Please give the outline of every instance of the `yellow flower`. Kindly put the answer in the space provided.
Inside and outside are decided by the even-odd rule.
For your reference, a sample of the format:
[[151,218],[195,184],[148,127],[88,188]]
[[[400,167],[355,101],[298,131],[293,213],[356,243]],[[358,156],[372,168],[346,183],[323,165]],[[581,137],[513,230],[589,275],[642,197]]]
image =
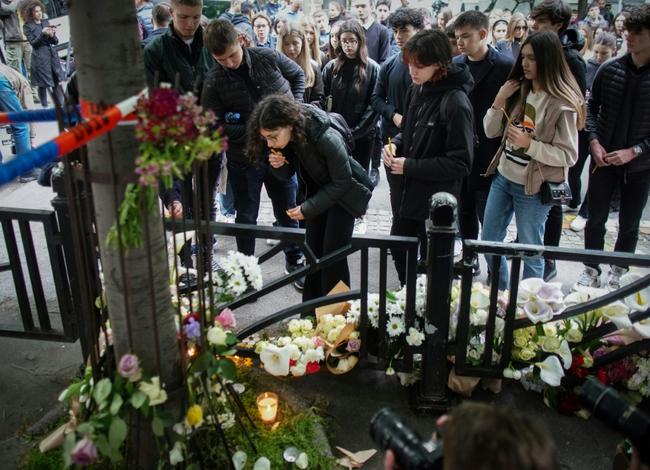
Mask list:
[[196,404],[189,407],[187,411],[186,418],[188,425],[195,428],[200,426],[203,422],[203,415],[202,406]]
[[519,353],[520,358],[525,361],[529,361],[533,359],[536,355],[536,353],[532,350],[528,348],[523,348]]

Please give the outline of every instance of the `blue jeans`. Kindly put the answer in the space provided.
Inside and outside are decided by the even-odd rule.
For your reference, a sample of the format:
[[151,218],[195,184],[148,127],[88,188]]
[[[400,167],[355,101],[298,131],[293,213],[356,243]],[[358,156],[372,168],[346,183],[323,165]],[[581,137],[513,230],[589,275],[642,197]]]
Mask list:
[[[0,110],[4,112],[23,111],[23,109],[16,93],[11,86],[9,82],[4,76],[0,75]],[[30,135],[30,129],[28,123],[11,124],[15,143],[17,156],[19,156],[31,150]],[[0,163],[3,157],[0,154]]]
[[[486,205],[483,228],[481,239],[485,241],[504,241],[507,229],[514,213],[516,220],[518,243],[543,246],[544,229],[550,206],[542,205],[539,193],[531,196],[525,194],[524,186],[510,181],[497,172],[493,180]],[[544,258],[532,259],[527,257],[524,261],[523,279],[534,277],[542,278],[544,269]],[[501,264],[499,282],[499,289],[508,289],[508,268],[504,257],[501,257]],[[492,256],[485,256],[489,267],[492,262]]]
[[[236,218],[236,223],[256,225],[259,210],[261,189],[263,183],[272,202],[275,217],[281,227],[298,228],[298,222],[293,220],[286,214],[286,210],[296,206],[297,179],[294,174],[291,179],[284,181],[271,174],[269,164],[265,161],[258,166],[254,166],[233,161],[228,161],[229,178],[235,200]],[[255,238],[237,237],[237,250],[246,255],[253,255],[255,247]],[[296,264],[300,259],[302,254],[299,248],[293,244],[284,248],[287,264]]]
[[222,216],[231,216],[235,214],[235,206],[234,195],[230,181],[228,178],[227,186],[225,194],[219,193],[220,208],[220,212]]

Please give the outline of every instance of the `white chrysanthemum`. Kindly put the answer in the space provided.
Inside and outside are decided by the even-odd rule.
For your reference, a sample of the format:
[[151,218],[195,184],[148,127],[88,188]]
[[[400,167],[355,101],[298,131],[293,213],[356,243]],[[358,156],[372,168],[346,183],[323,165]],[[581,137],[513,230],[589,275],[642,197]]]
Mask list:
[[378,312],[370,313],[369,311],[368,316],[368,320],[370,324],[373,328],[378,328]]
[[416,347],[420,346],[424,341],[425,337],[424,333],[420,332],[416,328],[410,327],[409,329],[409,333],[406,338],[406,341],[408,345]]
[[310,349],[305,352],[304,358],[305,362],[309,363],[310,362],[319,362],[323,360],[324,360],[324,352],[322,347],[321,347],[314,349]]
[[391,317],[389,322],[387,326],[387,332],[390,337],[395,337],[405,332],[405,327],[404,322],[401,318],[397,317]]

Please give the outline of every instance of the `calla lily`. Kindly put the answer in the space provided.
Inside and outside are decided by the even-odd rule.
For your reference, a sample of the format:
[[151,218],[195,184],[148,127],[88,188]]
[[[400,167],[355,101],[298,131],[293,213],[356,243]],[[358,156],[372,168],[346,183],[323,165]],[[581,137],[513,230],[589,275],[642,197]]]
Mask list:
[[238,451],[233,454],[233,455],[232,459],[235,470],[242,470],[244,467],[247,460],[247,454],[242,451]]
[[272,375],[277,376],[285,376],[289,374],[290,364],[290,358],[291,352],[288,348],[284,347],[281,348],[274,345],[268,345],[260,352],[260,359],[262,362],[266,371]]
[[528,278],[520,281],[519,288],[517,298],[517,304],[522,305],[529,302],[537,299],[537,294],[539,290],[544,283],[543,279],[539,278]]
[[602,315],[615,324],[618,329],[624,329],[632,327],[632,323],[629,318],[629,309],[623,302],[617,301],[602,308],[601,311]]
[[471,308],[475,310],[482,309],[489,307],[490,301],[489,296],[485,294],[486,293],[481,290],[477,291],[473,291],[470,300],[470,304]]
[[647,320],[647,319],[633,324],[633,329],[640,335],[645,338],[650,338],[650,320]]
[[540,369],[540,378],[549,385],[556,387],[561,384],[561,380],[564,375],[561,363],[557,356],[553,355],[549,355],[543,362],[534,363]]
[[[629,308],[634,311],[644,311],[650,308],[650,287],[646,287],[645,289],[639,291],[632,295],[625,298],[624,301]],[[638,273],[634,272],[635,273],[627,273],[620,278],[621,286],[627,285],[643,277]]]
[[563,340],[560,345],[560,348],[558,352],[559,355],[562,360],[563,365],[565,369],[570,369],[572,362],[572,353],[567,340]]
[[536,301],[528,301],[524,306],[524,312],[529,319],[534,323],[537,323],[551,320],[553,316],[553,311],[549,305],[545,303]]
[[589,300],[589,296],[586,292],[580,291],[574,291],[569,294],[564,298],[564,302],[566,306],[576,305],[587,302]]
[[543,283],[537,292],[537,296],[538,300],[548,303],[563,303],[562,283]]

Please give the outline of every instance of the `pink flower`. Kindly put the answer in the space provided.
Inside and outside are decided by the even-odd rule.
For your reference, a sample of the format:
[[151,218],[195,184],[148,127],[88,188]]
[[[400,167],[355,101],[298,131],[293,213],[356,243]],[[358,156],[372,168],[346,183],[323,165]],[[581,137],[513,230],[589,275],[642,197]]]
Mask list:
[[235,317],[233,313],[229,308],[225,308],[215,319],[218,323],[219,322],[224,329],[230,328],[234,328],[236,325],[236,321]]
[[316,348],[320,347],[324,347],[325,343],[325,342],[322,338],[318,336],[314,336],[312,339],[314,347]]
[[95,445],[89,438],[84,438],[78,442],[73,449],[71,455],[72,462],[77,465],[84,466],[90,465],[98,461],[98,456],[97,449]]
[[132,354],[124,354],[120,360],[118,366],[118,373],[123,377],[129,380],[130,382],[134,382],[140,379],[142,375],[142,372],[139,364],[139,360],[137,356]]

